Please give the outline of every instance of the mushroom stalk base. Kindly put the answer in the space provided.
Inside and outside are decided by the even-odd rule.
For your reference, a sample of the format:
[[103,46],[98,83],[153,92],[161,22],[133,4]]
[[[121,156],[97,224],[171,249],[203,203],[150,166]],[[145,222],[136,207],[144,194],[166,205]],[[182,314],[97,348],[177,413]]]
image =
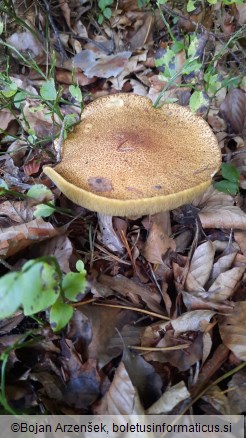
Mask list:
[[100,239],[101,243],[107,247],[109,249],[114,252],[117,252],[122,254],[124,251],[124,247],[121,240],[120,239],[116,233],[113,227],[112,220],[112,216],[101,213],[98,213],[98,222],[101,235],[100,234]]

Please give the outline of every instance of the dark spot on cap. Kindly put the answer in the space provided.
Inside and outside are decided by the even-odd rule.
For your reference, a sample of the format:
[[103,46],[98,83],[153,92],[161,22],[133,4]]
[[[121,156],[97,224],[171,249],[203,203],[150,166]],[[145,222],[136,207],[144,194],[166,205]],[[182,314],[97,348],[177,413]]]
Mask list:
[[88,178],[88,184],[91,190],[95,192],[109,192],[113,190],[113,187],[111,181],[107,178],[99,177],[92,177]]
[[160,185],[155,185],[154,188],[158,190],[159,190],[163,187]]

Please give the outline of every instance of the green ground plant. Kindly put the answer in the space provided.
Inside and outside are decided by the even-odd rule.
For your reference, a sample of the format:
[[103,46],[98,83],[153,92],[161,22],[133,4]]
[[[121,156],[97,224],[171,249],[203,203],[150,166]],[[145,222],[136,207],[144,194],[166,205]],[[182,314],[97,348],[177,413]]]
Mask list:
[[49,256],[30,260],[25,263],[19,271],[7,273],[0,278],[0,319],[4,319],[13,315],[18,309],[22,309],[25,316],[31,316],[48,309],[49,311],[49,321],[53,331],[57,332],[64,328],[71,318],[73,314],[73,307],[69,302],[75,302],[82,298],[86,285],[86,272],[82,261],[78,261],[76,265],[77,272],[70,272],[63,276],[57,260],[53,257]]

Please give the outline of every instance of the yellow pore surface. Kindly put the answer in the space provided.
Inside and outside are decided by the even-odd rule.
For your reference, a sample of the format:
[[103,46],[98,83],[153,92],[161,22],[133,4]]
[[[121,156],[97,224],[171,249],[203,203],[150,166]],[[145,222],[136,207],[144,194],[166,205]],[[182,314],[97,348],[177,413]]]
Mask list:
[[159,211],[172,209],[189,202],[204,191],[211,183],[211,178],[219,168],[221,163],[221,153],[216,138],[207,123],[184,107],[173,104],[165,105],[156,110],[148,98],[132,94],[118,94],[100,98],[88,105],[82,115],[81,122],[64,143],[63,148],[62,161],[55,168],[45,167],[44,171],[65,195],[74,202],[91,210],[112,215],[152,214]]

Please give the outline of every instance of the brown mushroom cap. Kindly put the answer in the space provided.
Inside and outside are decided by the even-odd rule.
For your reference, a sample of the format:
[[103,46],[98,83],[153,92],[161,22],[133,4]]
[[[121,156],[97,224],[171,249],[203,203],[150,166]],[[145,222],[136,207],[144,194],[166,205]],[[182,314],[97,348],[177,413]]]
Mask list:
[[118,94],[100,98],[87,105],[82,115],[81,122],[64,143],[61,163],[54,168],[45,167],[44,172],[70,200],[93,211],[113,215],[135,215],[152,214],[160,211],[169,210],[190,202],[210,185],[212,177],[221,165],[221,153],[216,138],[207,123],[184,107],[174,104],[167,104],[156,110],[148,98],[132,94]]

